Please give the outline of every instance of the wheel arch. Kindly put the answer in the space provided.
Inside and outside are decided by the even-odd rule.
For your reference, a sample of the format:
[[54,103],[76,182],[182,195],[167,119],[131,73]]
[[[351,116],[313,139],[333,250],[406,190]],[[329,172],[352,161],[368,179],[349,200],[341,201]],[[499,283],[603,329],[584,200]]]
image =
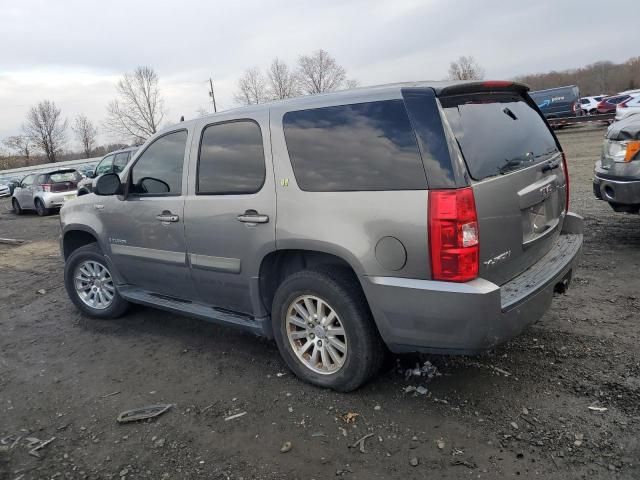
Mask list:
[[270,313],[275,292],[281,283],[289,276],[299,271],[324,265],[332,266],[348,270],[353,276],[355,281],[360,284],[358,272],[360,265],[356,264],[355,266],[341,255],[324,250],[297,248],[289,248],[272,251],[263,257],[259,271],[259,287],[260,299],[266,311]]
[[76,250],[81,247],[93,243],[100,245],[97,234],[89,228],[77,226],[73,226],[65,230],[62,236],[61,246],[63,255],[65,260]]

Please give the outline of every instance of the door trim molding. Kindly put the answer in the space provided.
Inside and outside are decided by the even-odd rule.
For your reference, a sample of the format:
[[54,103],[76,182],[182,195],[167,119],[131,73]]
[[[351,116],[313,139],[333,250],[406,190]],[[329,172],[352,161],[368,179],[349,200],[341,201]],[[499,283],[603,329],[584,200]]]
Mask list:
[[158,261],[166,263],[186,266],[186,252],[180,252],[161,250],[124,245],[110,244],[111,252],[115,255],[127,256],[149,260]]
[[189,254],[189,259],[192,267],[201,269],[217,271],[225,273],[230,273],[239,274],[241,271],[241,260],[236,258],[231,258],[211,256],[196,254]]

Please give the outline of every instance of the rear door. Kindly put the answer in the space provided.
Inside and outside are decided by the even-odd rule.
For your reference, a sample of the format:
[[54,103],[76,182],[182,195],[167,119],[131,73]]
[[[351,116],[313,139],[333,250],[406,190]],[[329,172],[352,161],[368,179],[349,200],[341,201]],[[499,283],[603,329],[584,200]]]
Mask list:
[[561,149],[553,133],[528,98],[516,92],[489,92],[439,98],[445,114],[462,154],[472,181],[478,215],[480,238],[480,276],[501,285],[531,266],[551,249],[561,230],[566,208],[566,180]]
[[258,276],[262,258],[275,247],[276,201],[270,142],[268,109],[240,119],[234,118],[227,121],[219,115],[214,123],[210,119],[202,120],[194,135],[195,167],[190,169],[189,193],[185,206],[185,231],[192,274],[201,301],[206,304],[255,316],[264,315],[258,293]]

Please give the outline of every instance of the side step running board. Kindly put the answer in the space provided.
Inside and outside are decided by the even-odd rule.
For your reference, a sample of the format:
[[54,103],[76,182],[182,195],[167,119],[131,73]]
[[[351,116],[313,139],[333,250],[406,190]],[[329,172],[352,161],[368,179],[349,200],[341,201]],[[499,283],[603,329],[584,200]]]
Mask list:
[[259,336],[263,336],[272,337],[269,317],[262,317],[258,318],[246,315],[239,314],[195,303],[154,294],[147,291],[127,286],[123,286],[118,289],[119,294],[125,299],[133,303],[157,308],[216,323],[235,326],[251,332]]

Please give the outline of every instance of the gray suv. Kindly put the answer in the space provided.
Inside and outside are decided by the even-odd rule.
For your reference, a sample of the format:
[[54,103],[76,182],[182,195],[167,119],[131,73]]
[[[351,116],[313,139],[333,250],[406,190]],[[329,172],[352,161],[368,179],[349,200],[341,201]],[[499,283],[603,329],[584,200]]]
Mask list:
[[386,352],[479,353],[509,339],[540,318],[549,307],[554,293],[567,289],[582,243],[582,218],[568,212],[568,179],[565,159],[557,139],[523,85],[510,82],[434,82],[387,85],[306,97],[227,111],[175,125],[150,138],[120,175],[106,173],[97,182],[95,191],[63,207],[61,248],[65,259],[65,285],[71,299],[84,314],[102,319],[121,316],[132,302],[239,327],[274,339],[290,370],[306,381],[343,392],[355,389],[378,371]]

